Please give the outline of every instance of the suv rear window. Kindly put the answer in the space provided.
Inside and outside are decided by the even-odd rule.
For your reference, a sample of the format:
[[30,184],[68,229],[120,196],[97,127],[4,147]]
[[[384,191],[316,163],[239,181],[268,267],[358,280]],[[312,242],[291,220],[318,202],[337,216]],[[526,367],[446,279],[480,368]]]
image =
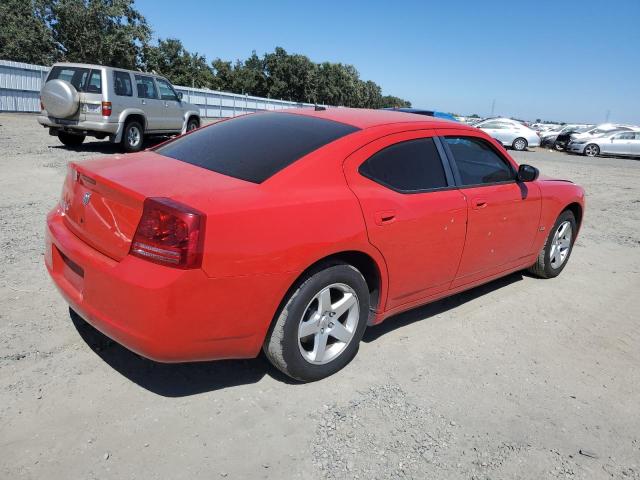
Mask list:
[[303,115],[283,113],[256,113],[220,122],[177,139],[154,150],[159,154],[189,163],[222,174],[255,183],[261,183],[305,155],[337,139],[360,129],[353,126],[328,120]]
[[77,91],[82,92],[97,93],[101,93],[101,70],[91,70],[87,68],[66,66],[54,66],[51,70],[47,78],[47,82],[56,79],[64,80],[73,85]]

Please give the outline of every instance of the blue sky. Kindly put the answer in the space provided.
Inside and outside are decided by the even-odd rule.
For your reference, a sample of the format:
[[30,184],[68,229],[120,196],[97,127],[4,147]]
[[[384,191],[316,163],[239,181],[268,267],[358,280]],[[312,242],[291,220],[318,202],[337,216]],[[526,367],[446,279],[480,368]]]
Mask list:
[[495,114],[525,118],[597,123],[606,120],[640,124],[640,0],[617,0],[613,3],[594,0],[555,0],[519,1],[515,0],[381,1],[274,1],[137,0],[136,5],[152,26],[155,38],[178,37],[189,50],[204,54],[207,58],[244,59],[254,50],[261,55],[279,45],[291,53],[305,54],[315,61],[328,61],[354,64],[364,80],[373,80],[382,86],[383,92],[409,99],[415,107],[432,108],[464,114],[489,115],[495,98]]

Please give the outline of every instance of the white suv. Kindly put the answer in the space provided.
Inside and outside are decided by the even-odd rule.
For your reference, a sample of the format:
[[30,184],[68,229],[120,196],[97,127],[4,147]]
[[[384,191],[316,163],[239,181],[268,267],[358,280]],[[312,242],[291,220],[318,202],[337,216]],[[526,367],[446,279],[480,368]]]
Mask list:
[[57,63],[51,69],[40,94],[42,111],[38,118],[38,122],[59,138],[63,144],[71,146],[80,145],[88,135],[101,139],[108,137],[115,143],[121,143],[126,152],[135,152],[142,148],[145,136],[178,134],[195,129],[200,125],[199,108],[182,100],[182,94],[176,92],[170,82],[161,76],[98,65],[67,63]]

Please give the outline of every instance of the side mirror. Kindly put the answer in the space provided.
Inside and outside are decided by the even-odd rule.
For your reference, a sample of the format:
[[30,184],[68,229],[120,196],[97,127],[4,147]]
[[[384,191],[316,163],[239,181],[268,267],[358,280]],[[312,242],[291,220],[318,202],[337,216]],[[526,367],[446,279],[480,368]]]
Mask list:
[[533,181],[537,179],[539,175],[539,170],[532,166],[525,164],[519,166],[517,178],[519,182],[529,182]]
[[178,98],[181,102],[183,98],[183,93],[181,92],[177,92],[177,93]]

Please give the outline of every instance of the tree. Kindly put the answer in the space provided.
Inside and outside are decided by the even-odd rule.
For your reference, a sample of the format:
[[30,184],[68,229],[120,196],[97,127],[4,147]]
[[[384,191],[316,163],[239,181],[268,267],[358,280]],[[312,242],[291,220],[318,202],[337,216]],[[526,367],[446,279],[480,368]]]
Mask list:
[[58,57],[58,52],[51,33],[46,21],[47,14],[46,3],[42,0],[1,0],[0,5],[0,58],[22,62],[48,65],[54,62]]
[[411,102],[402,99],[397,97],[389,95],[382,97],[382,108],[397,107],[395,108],[411,107]]
[[149,41],[151,31],[145,19],[133,6],[133,0],[42,0],[48,3],[48,20],[53,38],[56,43],[62,58],[67,61],[93,63],[124,68],[134,69],[141,65],[142,46]]
[[174,84],[199,88],[208,88],[211,84],[213,80],[213,74],[207,63],[205,57],[196,53],[190,53],[185,49],[180,40],[176,39],[169,39],[165,40],[159,39],[157,46],[145,45],[143,48],[142,63],[146,71],[153,71],[166,77]]

